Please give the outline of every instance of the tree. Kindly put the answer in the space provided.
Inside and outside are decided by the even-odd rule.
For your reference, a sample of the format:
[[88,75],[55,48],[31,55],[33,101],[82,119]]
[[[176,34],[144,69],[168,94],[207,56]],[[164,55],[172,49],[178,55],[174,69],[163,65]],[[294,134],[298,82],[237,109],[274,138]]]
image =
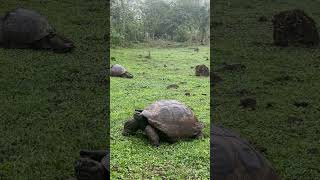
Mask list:
[[122,46],[134,42],[138,42],[161,39],[166,40],[184,42],[189,41],[193,41],[204,44],[208,38],[209,32],[209,0],[112,0],[111,13],[111,36],[112,44],[120,45]]

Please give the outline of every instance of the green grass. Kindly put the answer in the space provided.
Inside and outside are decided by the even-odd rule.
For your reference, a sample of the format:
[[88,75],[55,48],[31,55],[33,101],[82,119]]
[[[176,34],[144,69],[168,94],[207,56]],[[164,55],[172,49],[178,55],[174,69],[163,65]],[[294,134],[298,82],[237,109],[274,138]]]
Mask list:
[[0,110],[0,179],[66,179],[73,175],[73,164],[78,155],[79,149],[105,149],[108,143],[107,135],[108,131],[106,119],[106,86],[105,80],[107,63],[106,58],[107,41],[104,36],[106,32],[106,6],[105,1],[88,1],[84,0],[68,1],[41,1],[44,3],[34,0],[23,1],[17,0],[6,0],[0,7],[1,14],[18,6],[31,8],[46,16],[54,27],[75,42],[76,48],[74,52],[67,54],[56,54],[52,52],[42,51],[7,49],[0,49],[0,99],[1,103]]
[[[315,48],[292,47],[282,48],[272,46],[272,24],[270,20],[275,13],[284,10],[299,8],[305,10],[317,23],[319,28],[320,21],[319,2],[310,0],[302,1],[294,0],[290,1],[270,0],[259,1],[255,0],[244,1],[236,0],[227,1],[217,0],[214,6],[214,21],[217,26],[213,27],[214,40],[212,49],[214,56],[214,63],[215,69],[219,69],[223,62],[230,63],[242,63],[248,68],[244,71],[238,72],[230,72],[226,71],[217,73],[225,80],[214,88],[215,111],[214,116],[216,124],[221,124],[237,131],[255,144],[272,163],[283,179],[302,179],[320,179],[320,126],[319,119],[320,113],[319,104],[320,100],[319,89],[320,81],[319,60],[320,54],[319,47]],[[248,96],[257,98],[258,108],[254,111],[249,111],[239,108],[239,100],[242,96],[237,92],[245,88],[249,92]],[[304,121],[299,125],[288,122],[288,116],[296,116]],[[305,101],[310,104],[306,108],[293,106],[295,101]],[[263,15],[268,18],[269,22],[258,22],[258,18]],[[273,108],[266,108],[268,103],[272,104]],[[279,81],[279,77],[285,80],[288,75],[287,80]]]
[[[163,178],[168,179],[209,179],[209,159],[210,155],[209,146],[210,137],[209,133],[210,127],[210,105],[209,78],[205,77],[195,77],[193,67],[199,64],[205,64],[209,66],[210,61],[205,59],[209,56],[209,47],[201,47],[199,53],[194,52],[191,48],[151,48],[111,49],[111,56],[116,60],[111,60],[111,64],[120,64],[126,67],[128,71],[134,75],[134,79],[111,78],[110,101],[111,120],[110,125],[111,140],[110,144],[111,150],[111,179],[136,179],[149,178],[159,179]],[[127,137],[121,135],[123,127],[125,121],[131,118],[135,109],[142,109],[155,101],[162,99],[175,99],[184,103],[188,106],[192,108],[199,120],[205,123],[204,138],[199,140],[187,141],[181,141],[174,144],[162,143],[158,148],[152,147],[145,136],[141,134]],[[179,85],[179,89],[165,89],[169,84],[175,84]],[[151,59],[144,58],[148,53],[149,50],[151,53]],[[190,97],[184,94],[190,92]]]

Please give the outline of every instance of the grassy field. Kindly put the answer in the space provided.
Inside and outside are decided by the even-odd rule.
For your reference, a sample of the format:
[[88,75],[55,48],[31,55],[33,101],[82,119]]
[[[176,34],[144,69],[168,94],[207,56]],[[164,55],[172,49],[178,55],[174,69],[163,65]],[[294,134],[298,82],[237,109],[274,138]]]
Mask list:
[[[282,10],[297,8],[305,10],[317,23],[319,28],[320,23],[319,2],[310,0],[302,1],[294,0],[290,1],[272,0],[259,1],[255,0],[242,1],[238,0],[223,1],[217,0],[214,6],[213,32],[214,38],[212,49],[214,56],[214,68],[224,81],[216,86],[214,90],[215,111],[214,116],[216,124],[222,124],[240,133],[251,141],[272,163],[283,179],[293,180],[291,179],[307,180],[320,179],[320,124],[319,120],[320,112],[320,98],[319,91],[320,83],[319,79],[320,55],[319,47],[313,48],[293,47],[283,48],[272,46],[272,15]],[[256,97],[258,108],[254,111],[239,108],[239,101],[241,97]],[[224,63],[241,63],[247,67],[244,71],[218,71]],[[258,18],[263,15],[268,18],[268,22],[259,22]]]
[[[192,49],[186,47],[182,48],[153,48],[111,49],[111,64],[120,64],[124,66],[134,75],[134,79],[111,78],[110,101],[111,120],[110,124],[111,128],[111,178],[118,179],[140,179],[144,178],[167,179],[180,179],[184,178],[193,179],[209,179],[209,145],[210,137],[209,133],[210,105],[209,78],[205,77],[195,77],[193,67],[199,64],[205,64],[209,67],[209,47],[200,47],[200,51],[197,53]],[[193,109],[199,120],[205,123],[204,136],[201,140],[183,141],[174,144],[162,143],[158,148],[152,147],[145,136],[141,134],[127,137],[121,135],[123,127],[125,121],[131,118],[135,109],[142,109],[148,105],[160,99],[177,99]],[[179,86],[177,89],[167,89],[166,87],[171,84],[175,84]],[[151,53],[151,59],[145,58],[148,54],[149,50]],[[185,93],[190,93],[190,96],[186,96]]]
[[106,2],[101,0],[91,1],[82,0],[68,1],[44,1],[30,0],[26,1],[14,0],[5,0],[0,7],[1,14],[18,6],[31,8],[45,15],[56,29],[74,41],[76,48],[71,54],[54,54],[53,52],[43,51],[4,49],[0,49],[0,99],[1,103],[0,110],[0,179],[66,179],[73,175],[73,164],[78,155],[79,149],[105,149],[108,143],[107,135],[108,131],[106,119],[106,99],[107,85],[105,80],[107,63],[106,58],[107,43],[106,36]]

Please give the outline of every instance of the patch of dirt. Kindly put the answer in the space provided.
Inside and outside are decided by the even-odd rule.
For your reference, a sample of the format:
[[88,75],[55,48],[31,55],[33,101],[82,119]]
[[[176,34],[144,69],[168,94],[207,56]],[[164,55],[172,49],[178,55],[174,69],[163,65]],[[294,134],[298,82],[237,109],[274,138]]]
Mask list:
[[292,116],[288,116],[287,122],[291,125],[298,125],[298,126],[302,124],[303,123],[303,119],[302,119],[298,117],[294,116],[290,115]]
[[165,88],[170,89],[176,89],[180,87],[176,84],[172,84],[170,85],[169,85]]
[[268,18],[265,16],[260,16],[258,19],[259,22],[264,22],[268,21]]
[[269,102],[266,104],[266,108],[269,109],[274,107],[274,104],[272,102]]
[[242,64],[238,63],[231,64],[223,63],[222,69],[221,67],[218,71],[238,71],[245,70],[246,68],[246,66]]
[[295,101],[293,104],[297,107],[301,107],[305,108],[310,104],[308,102],[302,101]]

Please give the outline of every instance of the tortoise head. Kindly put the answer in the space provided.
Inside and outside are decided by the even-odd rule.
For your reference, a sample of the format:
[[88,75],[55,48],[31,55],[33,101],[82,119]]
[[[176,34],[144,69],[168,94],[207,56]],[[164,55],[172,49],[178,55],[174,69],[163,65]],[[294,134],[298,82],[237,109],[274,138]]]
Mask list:
[[66,38],[60,35],[56,34],[55,34],[51,36],[50,35],[49,42],[51,48],[52,48],[54,52],[59,53],[64,53],[69,52],[74,49],[75,46],[74,46],[73,42]]
[[133,119],[126,121],[124,125],[124,129],[123,130],[122,135],[126,136],[134,134],[139,128],[139,124],[137,120],[136,119]]
[[122,76],[122,77],[129,78],[133,78],[133,75],[131,73],[127,72],[125,72]]
[[133,115],[133,118],[138,121],[142,121],[144,117],[143,116],[142,114],[141,114],[143,110],[135,109],[135,111]]
[[148,119],[142,114],[143,110],[138,110],[136,109],[133,116],[134,118],[138,123],[139,129],[144,130],[148,124]]

